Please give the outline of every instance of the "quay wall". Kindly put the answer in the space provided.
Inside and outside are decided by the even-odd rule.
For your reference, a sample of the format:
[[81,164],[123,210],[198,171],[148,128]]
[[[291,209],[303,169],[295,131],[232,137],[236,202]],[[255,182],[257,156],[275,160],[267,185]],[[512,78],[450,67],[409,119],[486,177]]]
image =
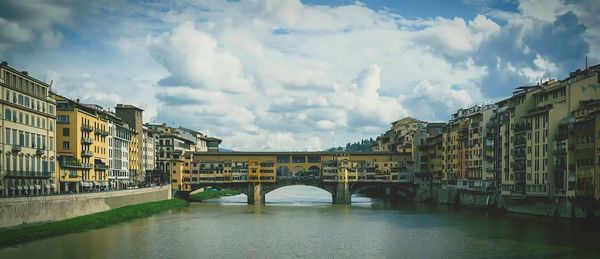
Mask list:
[[600,211],[589,208],[592,207],[598,207],[597,204],[594,206],[583,205],[562,197],[548,198],[550,197],[519,197],[503,196],[497,193],[489,192],[480,192],[454,188],[450,187],[445,188],[436,186],[430,186],[426,184],[421,184],[414,199],[417,201],[432,201],[437,203],[465,207],[498,210],[513,213],[566,218],[581,218],[600,217]]
[[3,198],[0,199],[0,228],[5,228],[14,227],[25,224],[32,224],[62,220],[105,211],[125,206],[164,200],[172,198],[172,194],[170,186],[161,186],[159,187],[104,192],[48,196],[19,197]]

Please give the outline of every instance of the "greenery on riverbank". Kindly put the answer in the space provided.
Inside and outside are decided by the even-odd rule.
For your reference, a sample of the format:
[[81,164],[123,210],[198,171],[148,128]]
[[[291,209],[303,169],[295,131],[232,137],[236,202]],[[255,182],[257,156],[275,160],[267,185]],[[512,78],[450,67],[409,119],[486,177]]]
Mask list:
[[0,247],[8,246],[24,242],[55,236],[95,229],[135,219],[149,216],[163,211],[180,208],[187,206],[189,202],[179,199],[171,199],[162,201],[133,205],[114,209],[109,211],[97,213],[60,221],[9,229],[5,230],[0,230]]
[[193,201],[200,202],[204,200],[212,199],[217,198],[224,196],[229,196],[236,195],[240,194],[240,192],[236,190],[225,189],[223,190],[206,189],[205,191],[190,195],[190,200]]

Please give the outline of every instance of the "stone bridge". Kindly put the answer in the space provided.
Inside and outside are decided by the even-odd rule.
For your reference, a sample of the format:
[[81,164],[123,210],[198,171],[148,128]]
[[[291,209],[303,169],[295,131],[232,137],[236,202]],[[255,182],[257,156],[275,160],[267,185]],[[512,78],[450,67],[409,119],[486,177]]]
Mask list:
[[413,164],[409,153],[383,152],[227,152],[188,152],[158,168],[170,172],[172,188],[185,195],[193,191],[204,187],[225,188],[238,190],[247,195],[249,204],[258,203],[264,203],[266,194],[281,187],[293,185],[305,185],[317,187],[331,193],[335,204],[351,204],[351,195],[365,188],[377,188],[392,196],[411,196],[414,192],[413,177],[408,168]]
[[[408,198],[413,196],[415,192],[415,185],[409,183],[405,183],[384,181],[363,181],[359,182],[337,181],[330,181],[324,180],[319,177],[280,177],[274,182],[252,182],[198,183],[192,185],[192,191],[202,188],[209,187],[223,189],[231,189],[236,190],[246,195],[248,204],[265,204],[265,196],[270,192],[283,187],[295,185],[303,185],[316,187],[329,192],[332,196],[332,204],[351,204],[351,196],[363,190],[373,188],[385,191],[386,197],[399,197]],[[182,192],[188,195],[189,192]]]

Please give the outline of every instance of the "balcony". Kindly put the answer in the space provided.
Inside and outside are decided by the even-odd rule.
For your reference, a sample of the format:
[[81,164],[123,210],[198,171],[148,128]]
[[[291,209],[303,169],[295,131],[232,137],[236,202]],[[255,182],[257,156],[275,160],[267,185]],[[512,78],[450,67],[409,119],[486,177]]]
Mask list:
[[525,123],[518,123],[514,125],[514,129],[515,133],[520,132],[528,131],[531,130],[531,124]]
[[108,165],[104,164],[99,163],[101,164],[94,164],[94,169],[97,170],[108,170],[109,166],[108,168]]
[[89,157],[93,156],[94,153],[92,151],[88,150],[83,150],[81,155],[84,157]]
[[13,145],[11,151],[14,153],[18,153],[22,151],[22,147],[19,145]]
[[515,159],[525,159],[526,157],[526,152],[524,151],[515,151],[513,156],[514,156]]
[[86,169],[90,169],[92,168],[92,164],[87,163],[83,163],[76,161],[64,161],[59,165],[64,168],[77,168]]
[[95,128],[94,131],[96,135],[104,136],[108,136],[110,133],[107,131],[99,128]]
[[516,172],[525,172],[526,170],[526,168],[524,164],[522,165],[517,165],[513,166],[513,171]]
[[83,131],[88,132],[92,132],[94,129],[91,125],[87,124],[82,124],[81,129]]
[[515,137],[514,144],[515,146],[519,146],[527,144],[526,143],[526,138],[524,137],[517,137],[516,139]]
[[84,137],[81,139],[81,143],[84,144],[93,144],[93,139],[88,137]]

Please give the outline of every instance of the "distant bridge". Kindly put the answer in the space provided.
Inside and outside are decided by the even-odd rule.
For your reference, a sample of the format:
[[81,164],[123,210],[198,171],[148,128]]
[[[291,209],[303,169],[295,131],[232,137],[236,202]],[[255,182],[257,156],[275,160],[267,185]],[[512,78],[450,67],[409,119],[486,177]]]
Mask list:
[[259,203],[264,204],[266,194],[279,188],[292,185],[305,185],[320,188],[332,194],[334,204],[351,204],[351,195],[367,188],[378,188],[385,191],[388,195],[397,194],[407,196],[414,192],[413,178],[407,169],[410,163],[410,156],[406,154],[383,152],[340,153],[334,152],[241,152],[211,153],[189,152],[172,161],[172,188],[184,194],[205,187],[209,187],[235,189],[247,195],[249,204]]
[[351,204],[351,195],[366,189],[373,188],[384,190],[387,195],[398,195],[406,197],[411,196],[414,191],[414,185],[410,183],[375,181],[370,182],[324,181],[320,178],[309,179],[300,177],[291,177],[286,179],[278,179],[273,182],[213,182],[215,183],[204,182],[192,184],[192,191],[202,188],[211,187],[237,190],[246,195],[248,199],[248,204],[253,204],[257,203],[264,204],[266,194],[280,188],[293,185],[303,185],[316,187],[324,190],[328,192],[332,195],[332,202],[335,204]]

